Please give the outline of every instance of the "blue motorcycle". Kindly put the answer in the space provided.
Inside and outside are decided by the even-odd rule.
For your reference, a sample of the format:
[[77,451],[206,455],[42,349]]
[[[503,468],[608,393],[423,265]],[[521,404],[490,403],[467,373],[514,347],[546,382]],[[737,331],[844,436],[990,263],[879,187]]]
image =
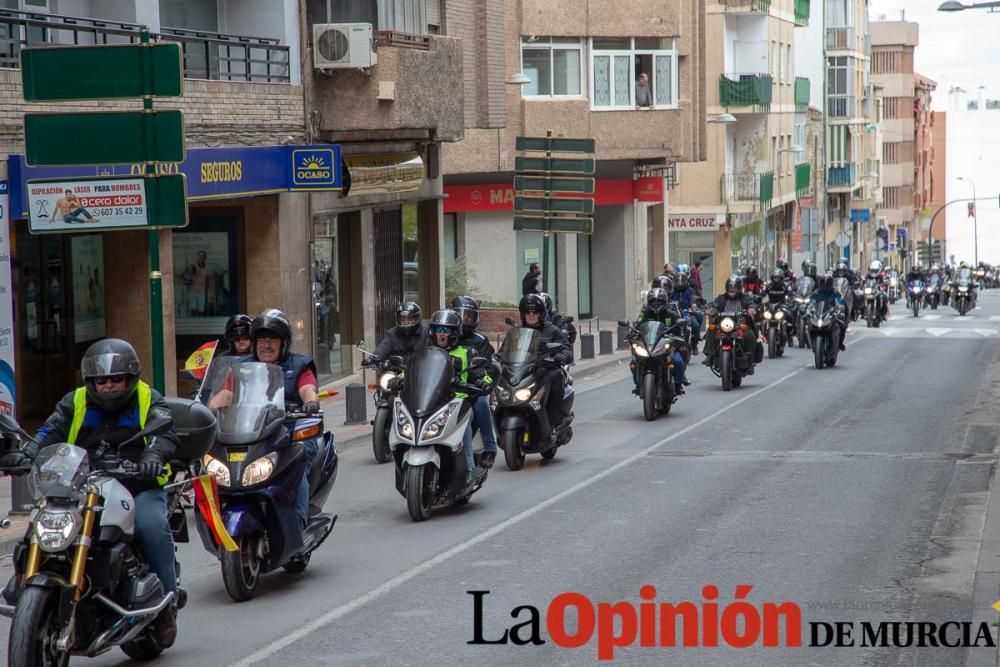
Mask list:
[[[282,370],[276,365],[221,357],[213,362],[205,381],[203,395],[218,420],[215,444],[203,460],[205,471],[214,476],[218,484],[223,525],[235,543],[236,550],[226,549],[203,517],[196,523],[205,548],[220,559],[225,590],[237,602],[254,597],[262,575],[280,567],[293,574],[304,571],[314,550],[320,546],[332,530],[337,517],[321,511],[334,485],[338,468],[338,457],[332,434],[324,431],[323,419],[285,409]],[[304,444],[308,439],[319,439],[319,451],[309,470],[309,521],[303,529],[296,512],[296,496],[305,467]]]

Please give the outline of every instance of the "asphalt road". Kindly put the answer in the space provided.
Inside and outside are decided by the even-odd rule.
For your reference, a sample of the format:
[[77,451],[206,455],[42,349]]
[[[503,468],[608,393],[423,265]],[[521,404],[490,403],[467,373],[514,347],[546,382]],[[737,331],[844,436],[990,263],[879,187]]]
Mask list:
[[[810,622],[951,621],[996,620],[974,609],[974,582],[991,486],[999,415],[992,415],[999,390],[1000,291],[982,295],[979,309],[964,319],[948,307],[912,319],[899,304],[879,330],[854,323],[837,367],[816,371],[809,350],[791,349],[782,359],[768,360],[738,389],[724,394],[720,381],[698,363],[689,371],[693,384],[668,417],[645,423],[624,366],[578,385],[576,438],[548,464],[533,456],[521,472],[507,471],[501,455],[484,488],[464,507],[437,511],[428,523],[412,524],[392,482],[392,469],[374,463],[367,445],[343,450],[340,476],[326,510],[340,514],[336,529],[303,575],[272,574],[254,600],[239,605],[228,600],[216,561],[195,542],[179,547],[189,605],[181,614],[179,640],[156,665],[577,665],[597,662],[597,635],[578,648],[557,647],[546,623],[546,608],[559,593],[577,592],[593,601],[640,603],[640,586],[654,586],[656,603],[692,601],[702,615],[700,628],[710,626],[702,587],[717,586],[720,617],[742,583],[753,587],[745,599],[759,611],[766,602],[794,601],[801,610],[803,647],[693,648],[628,647],[615,650],[615,664],[754,665],[961,665],[967,654],[962,648],[808,647]],[[541,645],[474,645],[474,598],[467,591],[482,591],[483,638],[494,640],[531,612],[511,610],[524,604],[539,608]],[[116,650],[91,662],[96,665],[132,664]],[[576,613],[568,612],[565,632],[577,633]],[[9,560],[0,569],[2,581],[10,574]]]

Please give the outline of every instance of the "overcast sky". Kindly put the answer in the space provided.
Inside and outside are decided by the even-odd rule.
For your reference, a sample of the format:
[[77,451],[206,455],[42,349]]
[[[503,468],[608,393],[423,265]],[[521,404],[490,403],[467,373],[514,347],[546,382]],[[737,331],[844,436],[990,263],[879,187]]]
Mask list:
[[[971,99],[975,99],[975,91],[981,85],[986,87],[987,98],[1000,99],[1000,33],[1000,12],[992,13],[988,10],[980,9],[957,12],[938,12],[937,8],[943,0],[870,0],[869,15],[871,21],[880,20],[883,14],[886,20],[901,20],[900,12],[905,9],[905,20],[919,23],[919,44],[916,50],[915,66],[918,72],[936,81],[938,86],[935,96],[934,108],[945,109],[948,88],[953,85],[959,85],[969,91]],[[964,4],[971,4],[973,0],[963,0]]]

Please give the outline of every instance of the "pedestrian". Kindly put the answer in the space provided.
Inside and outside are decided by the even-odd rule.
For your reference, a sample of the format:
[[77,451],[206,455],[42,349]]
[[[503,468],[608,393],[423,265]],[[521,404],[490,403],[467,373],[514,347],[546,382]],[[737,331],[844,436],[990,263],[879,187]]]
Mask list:
[[531,263],[528,271],[522,279],[522,297],[531,294],[536,294],[542,291],[541,271],[539,263]]
[[645,107],[652,108],[652,92],[649,83],[647,73],[640,73],[636,85],[635,100],[636,104],[636,108]]
[[690,274],[692,288],[697,296],[703,296],[702,289],[703,291],[701,269],[702,261],[697,259],[694,263],[693,268]]

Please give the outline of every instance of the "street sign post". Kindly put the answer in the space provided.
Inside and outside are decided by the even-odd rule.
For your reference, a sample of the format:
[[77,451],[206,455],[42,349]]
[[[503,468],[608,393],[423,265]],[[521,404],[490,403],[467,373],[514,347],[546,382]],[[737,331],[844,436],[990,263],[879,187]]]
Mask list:
[[544,216],[534,217],[514,215],[514,231],[562,232],[566,233],[593,234],[593,217],[570,217]]
[[520,136],[516,137],[516,143],[515,147],[517,151],[584,153],[595,153],[595,140],[591,138],[582,139],[553,137],[549,131],[546,137],[532,137]]
[[44,193],[46,221],[40,209],[32,211],[30,228],[33,233],[78,231],[93,225],[102,228],[148,227],[149,276],[153,385],[161,393],[165,392],[163,336],[162,283],[159,255],[159,227],[187,225],[186,185],[183,175],[156,176],[156,162],[181,162],[184,158],[183,116],[179,110],[153,111],[153,96],[181,96],[183,77],[179,44],[152,44],[148,28],[140,29],[139,44],[121,45],[25,48],[21,51],[23,96],[28,101],[142,98],[142,111],[25,114],[25,158],[31,166],[71,166],[142,162],[146,168],[142,178],[78,180],[28,184]]

